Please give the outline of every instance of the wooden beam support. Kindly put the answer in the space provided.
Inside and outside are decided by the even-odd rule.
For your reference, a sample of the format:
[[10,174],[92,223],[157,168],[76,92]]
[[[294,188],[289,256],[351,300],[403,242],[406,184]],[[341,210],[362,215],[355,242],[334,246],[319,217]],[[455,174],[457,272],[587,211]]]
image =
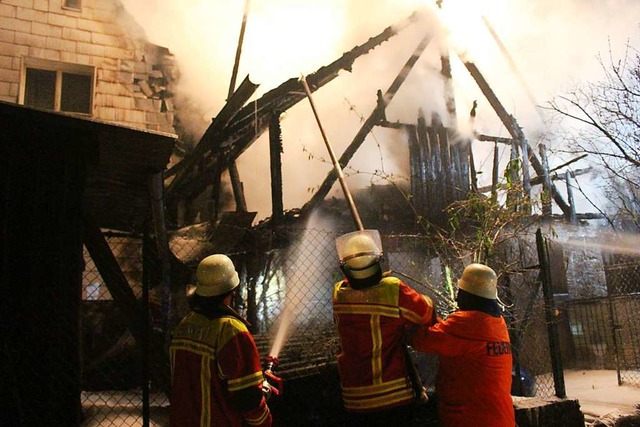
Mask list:
[[282,221],[284,215],[283,198],[282,163],[281,156],[283,152],[282,137],[280,122],[281,112],[274,112],[271,121],[269,131],[269,143],[271,182],[272,216],[272,222],[275,226]]
[[[241,108],[224,129],[216,138],[214,150],[209,151],[205,168],[201,173],[206,174],[219,169],[224,170],[255,142],[268,128],[273,111],[286,111],[305,98],[305,94],[300,85],[299,76],[286,81],[276,88],[266,93],[260,98]],[[338,77],[340,70],[350,71],[355,60],[391,38],[418,21],[419,14],[415,13],[395,24],[386,28],[379,34],[371,38],[364,43],[343,54],[340,58],[328,65],[320,68],[313,73],[305,76],[312,93]],[[195,175],[190,177],[181,187],[181,192],[193,194],[194,197],[202,193],[208,184]]]
[[[477,67],[473,62],[467,61],[461,58],[465,66],[478,85],[481,90],[492,107],[513,139],[520,141],[524,141],[524,136],[521,129],[513,116],[509,115]],[[564,200],[555,186],[551,183],[550,193],[556,203],[565,214],[570,214],[570,207]],[[528,146],[528,158],[537,175],[544,176],[544,168],[532,149]],[[526,139],[525,141],[521,143],[526,143]]]
[[83,241],[94,263],[113,299],[115,304],[121,312],[126,320],[128,326],[138,345],[143,343],[144,326],[141,307],[132,290],[128,282],[98,225],[89,214],[85,212],[83,216]]
[[[408,76],[409,73],[431,40],[430,36],[426,36],[420,42],[410,57],[385,93],[383,98],[385,104],[378,103],[372,112],[358,132],[351,143],[346,149],[338,161],[341,167],[344,168],[362,144],[375,125],[379,123],[385,116],[384,109],[391,101]],[[301,215],[306,215],[310,213],[316,205],[320,203],[326,196],[338,177],[335,168],[331,170],[318,190],[306,204],[301,208]]]

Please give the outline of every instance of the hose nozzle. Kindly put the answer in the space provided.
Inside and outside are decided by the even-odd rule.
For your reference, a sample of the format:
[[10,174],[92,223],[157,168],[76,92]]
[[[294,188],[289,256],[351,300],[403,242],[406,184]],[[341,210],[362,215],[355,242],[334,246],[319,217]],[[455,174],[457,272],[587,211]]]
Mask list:
[[279,362],[278,358],[275,356],[270,356],[272,355],[265,357],[264,363],[265,367],[264,371],[272,371],[272,369],[278,366]]

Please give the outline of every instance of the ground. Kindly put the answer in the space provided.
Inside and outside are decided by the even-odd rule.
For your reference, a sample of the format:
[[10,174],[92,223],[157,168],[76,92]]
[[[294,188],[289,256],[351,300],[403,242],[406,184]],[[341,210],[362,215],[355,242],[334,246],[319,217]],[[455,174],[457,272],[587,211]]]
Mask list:
[[633,387],[628,385],[618,386],[616,371],[612,370],[565,370],[565,382],[567,397],[577,399],[580,404],[581,410],[585,416],[585,420],[588,424],[599,418],[613,412],[633,413],[640,404],[640,386]]

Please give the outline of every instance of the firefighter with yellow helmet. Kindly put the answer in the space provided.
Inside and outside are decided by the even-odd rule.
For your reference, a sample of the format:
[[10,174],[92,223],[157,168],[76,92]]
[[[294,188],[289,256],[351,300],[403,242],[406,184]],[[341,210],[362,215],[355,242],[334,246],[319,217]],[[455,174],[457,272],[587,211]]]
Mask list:
[[175,427],[225,426],[232,427],[248,426],[268,427],[272,425],[272,417],[267,402],[267,395],[273,391],[265,381],[257,348],[251,333],[247,329],[248,323],[230,306],[233,295],[240,282],[238,274],[231,259],[220,253],[203,258],[197,269],[197,283],[190,297],[191,310],[172,331],[170,350],[172,377],[170,424]]
[[379,232],[375,230],[361,230],[336,238],[336,246],[344,279],[335,284],[332,299],[334,320],[340,340],[341,349],[337,357],[344,405],[349,425],[384,426],[409,424],[413,412],[414,388],[410,378],[410,361],[403,342],[405,328],[415,325],[431,325],[435,318],[433,302],[429,297],[420,294],[399,279],[382,272],[382,262],[383,255]]
[[486,265],[474,263],[466,267],[458,282],[458,293],[456,299],[459,308],[444,320],[439,319],[437,324],[428,328],[419,328],[412,339],[415,350],[439,355],[439,364],[436,379],[436,391],[440,424],[446,427],[476,425],[481,426],[512,427],[516,424],[512,399],[510,394],[512,377],[512,357],[509,335],[497,294],[497,276],[494,270]]

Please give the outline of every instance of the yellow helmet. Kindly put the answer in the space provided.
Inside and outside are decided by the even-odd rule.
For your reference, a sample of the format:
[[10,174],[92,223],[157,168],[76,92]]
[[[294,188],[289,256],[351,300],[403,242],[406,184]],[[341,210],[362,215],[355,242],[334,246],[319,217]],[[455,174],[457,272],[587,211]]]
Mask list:
[[225,255],[221,254],[214,254],[203,259],[198,266],[196,275],[197,279],[195,293],[205,297],[210,297],[222,295],[236,288],[240,282],[238,274],[231,259]]
[[362,279],[372,276],[378,269],[377,265],[383,255],[381,248],[381,242],[379,234],[377,230],[363,230],[346,234],[336,239],[336,247],[341,264],[349,270],[353,278]]
[[484,264],[472,263],[465,268],[462,275],[458,281],[458,287],[474,295],[493,300],[497,299],[497,276],[494,270]]

